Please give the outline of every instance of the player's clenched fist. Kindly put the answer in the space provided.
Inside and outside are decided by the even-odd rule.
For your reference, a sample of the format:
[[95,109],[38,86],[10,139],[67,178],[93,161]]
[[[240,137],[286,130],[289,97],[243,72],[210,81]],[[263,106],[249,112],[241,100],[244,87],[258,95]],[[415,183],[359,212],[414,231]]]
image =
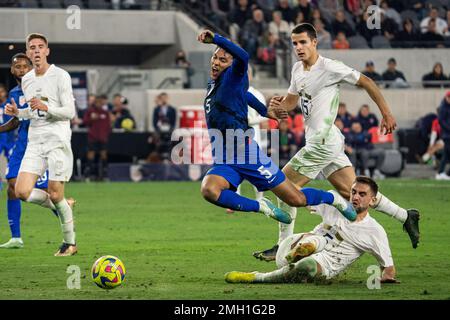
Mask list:
[[212,31],[208,30],[203,30],[198,36],[197,40],[202,43],[213,43],[214,34]]
[[5,109],[5,113],[10,116],[17,116],[18,114],[18,109],[17,104],[16,104],[14,99],[12,97],[11,99],[11,103],[6,104]]
[[34,110],[48,111],[48,107],[39,99],[35,97],[36,98],[32,98],[29,103],[31,108],[34,112]]

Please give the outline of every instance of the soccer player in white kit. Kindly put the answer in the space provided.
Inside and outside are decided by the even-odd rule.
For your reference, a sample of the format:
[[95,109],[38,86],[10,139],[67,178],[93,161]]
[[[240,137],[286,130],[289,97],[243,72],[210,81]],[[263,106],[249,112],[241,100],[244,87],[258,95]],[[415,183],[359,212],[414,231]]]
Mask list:
[[276,260],[278,269],[274,271],[265,273],[253,272],[248,273],[235,271],[230,272],[225,275],[225,281],[232,283],[266,283],[301,282],[306,279],[321,278],[331,279],[345,270],[365,253],[368,253],[375,257],[383,271],[380,283],[399,283],[395,278],[395,269],[387,235],[382,226],[368,214],[368,209],[375,202],[378,189],[377,183],[370,178],[361,176],[356,178],[351,188],[351,201],[357,213],[357,219],[352,222],[344,218],[335,208],[325,204],[311,207],[313,213],[320,215],[323,221],[310,232],[292,235],[283,240],[277,253]]
[[[376,84],[369,78],[340,62],[323,57],[317,52],[317,36],[316,31],[312,25],[307,23],[298,24],[292,31],[291,38],[296,54],[300,61],[294,64],[287,96],[271,98],[268,109],[281,110],[285,113],[296,108],[299,102],[305,121],[305,131],[306,144],[290,161],[283,169],[286,177],[299,188],[304,186],[321,172],[344,198],[349,199],[349,191],[352,183],[355,179],[355,171],[350,161],[344,152],[344,138],[340,131],[334,124],[339,104],[339,84],[344,82],[363,88],[377,105],[382,115],[381,128],[385,134],[393,133],[397,125],[388,105]],[[390,216],[403,223],[404,228],[407,232],[415,249],[419,241],[419,212],[415,209],[405,210],[394,203],[382,194],[378,192],[373,208]],[[280,224],[278,244],[271,249],[255,252],[254,257],[267,261],[274,260],[279,245],[282,241],[293,233],[297,209],[290,207],[279,200],[279,207],[290,213],[293,220],[290,225]]]
[[[24,201],[38,204],[44,207],[56,210],[60,219],[63,236],[63,243],[54,256],[69,256],[77,253],[72,209],[64,195],[64,183],[69,181],[73,171],[73,157],[71,147],[71,134],[70,121],[75,115],[75,106],[70,75],[66,71],[47,62],[47,58],[50,53],[47,40],[44,35],[33,33],[26,38],[27,55],[32,61],[34,68],[22,78],[22,88],[29,107],[25,109],[18,109],[15,100],[5,107],[6,114],[30,120],[30,124],[28,136],[28,144],[21,165],[15,188],[17,197]],[[36,180],[48,169],[49,173],[48,193],[35,187]]]

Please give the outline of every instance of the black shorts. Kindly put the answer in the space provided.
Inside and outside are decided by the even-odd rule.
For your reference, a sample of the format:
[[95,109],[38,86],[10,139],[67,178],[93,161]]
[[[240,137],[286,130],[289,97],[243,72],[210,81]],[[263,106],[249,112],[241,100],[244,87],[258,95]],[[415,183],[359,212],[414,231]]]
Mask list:
[[105,143],[98,141],[89,141],[88,144],[88,151],[92,151],[96,152],[105,151],[107,150],[107,143]]

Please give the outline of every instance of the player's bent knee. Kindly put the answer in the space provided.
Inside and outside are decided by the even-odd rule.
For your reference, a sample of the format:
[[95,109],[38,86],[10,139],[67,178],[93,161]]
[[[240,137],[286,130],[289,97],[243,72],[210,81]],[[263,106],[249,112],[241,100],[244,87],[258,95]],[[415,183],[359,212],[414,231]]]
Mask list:
[[285,203],[292,207],[302,207],[306,206],[306,197],[302,194],[296,194],[296,195],[283,200]]
[[207,184],[201,186],[201,193],[205,200],[212,202],[217,201],[218,197],[219,198],[221,190],[218,188],[214,186]]
[[32,190],[30,190],[22,188],[15,188],[15,194],[16,198],[18,198],[24,201],[26,201],[30,196]]
[[63,200],[64,197],[60,192],[56,191],[49,190],[49,193],[50,199],[53,203],[57,203]]

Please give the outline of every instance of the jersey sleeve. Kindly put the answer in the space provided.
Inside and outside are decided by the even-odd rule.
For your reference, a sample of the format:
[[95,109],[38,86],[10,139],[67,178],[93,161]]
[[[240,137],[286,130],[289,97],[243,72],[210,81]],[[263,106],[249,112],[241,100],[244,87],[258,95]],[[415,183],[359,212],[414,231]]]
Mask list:
[[393,266],[394,264],[391,252],[387,235],[383,228],[379,226],[378,230],[374,231],[371,238],[372,243],[369,249],[369,253],[374,256],[382,267],[386,267]]
[[231,67],[234,74],[241,76],[245,75],[247,73],[249,58],[249,54],[243,49],[229,40],[215,33],[214,37],[213,42],[222,48],[233,56],[233,62]]
[[260,101],[250,92],[247,91],[246,93],[246,97],[248,105],[253,109],[257,111],[261,116],[266,117],[267,115],[267,107]]
[[348,83],[355,86],[361,76],[360,72],[350,67],[339,61],[333,60],[327,61],[327,68],[330,73],[329,83],[332,84],[344,82]]
[[58,82],[59,106],[48,105],[48,114],[54,118],[58,120],[71,120],[75,115],[75,106],[73,93],[72,88],[71,77],[67,72],[63,72],[60,76]]
[[295,84],[295,79],[294,74],[295,76],[295,71],[297,68],[297,64],[298,63],[294,64],[291,75],[291,80],[290,85],[288,89],[288,93],[292,95],[298,95],[298,91]]

